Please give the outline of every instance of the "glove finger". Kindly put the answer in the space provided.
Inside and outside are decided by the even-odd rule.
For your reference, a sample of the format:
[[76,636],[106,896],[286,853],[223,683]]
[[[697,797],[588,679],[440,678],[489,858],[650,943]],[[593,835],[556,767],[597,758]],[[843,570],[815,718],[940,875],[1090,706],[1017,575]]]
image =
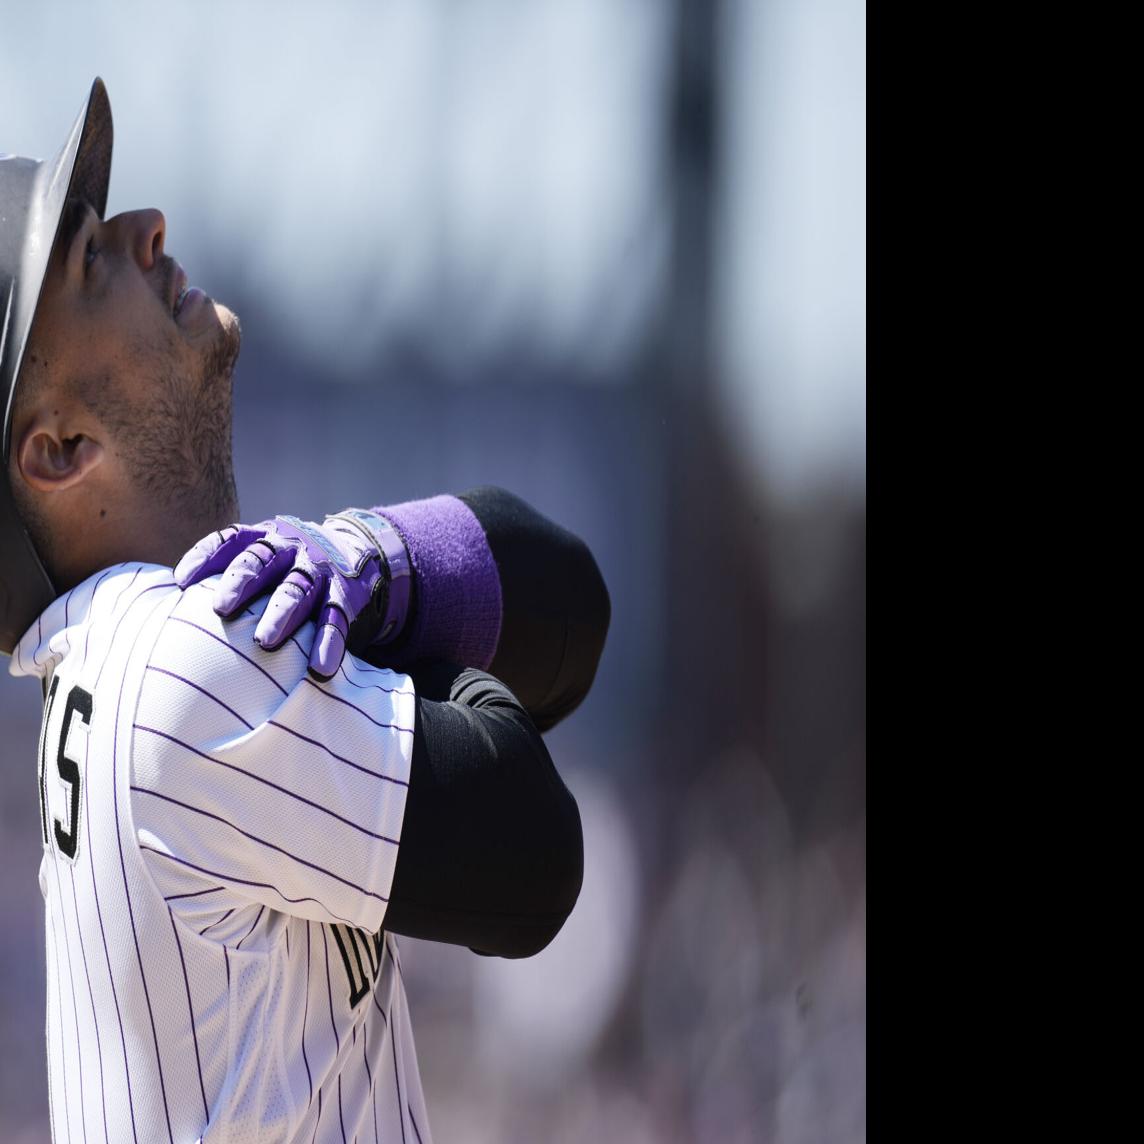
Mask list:
[[223,571],[240,552],[265,534],[265,529],[255,526],[232,525],[212,533],[198,541],[180,560],[174,570],[174,577],[179,587],[184,589],[208,577]]
[[311,616],[320,598],[323,582],[304,568],[294,567],[275,590],[256,628],[254,635],[255,642],[266,650],[274,650],[297,631]]
[[213,604],[215,612],[227,618],[240,610],[252,599],[283,578],[293,565],[297,554],[293,547],[285,547],[276,551],[264,540],[258,540],[236,556],[222,576],[216,588]]
[[320,680],[328,680],[335,674],[345,655],[348,624],[345,613],[336,602],[328,601],[322,608],[318,617],[316,634],[309,661],[309,673]]

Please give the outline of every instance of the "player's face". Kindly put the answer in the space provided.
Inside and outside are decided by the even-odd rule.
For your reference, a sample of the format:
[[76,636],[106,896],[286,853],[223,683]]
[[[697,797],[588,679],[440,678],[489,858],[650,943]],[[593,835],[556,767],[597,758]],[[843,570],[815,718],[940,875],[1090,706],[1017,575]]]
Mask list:
[[231,455],[232,372],[240,347],[239,321],[231,311],[189,284],[185,272],[164,250],[166,220],[158,210],[133,211],[102,221],[88,204],[72,200],[66,208],[39,305],[29,349],[53,378],[69,378],[99,415],[133,479],[172,507],[184,506],[225,519],[238,513]]

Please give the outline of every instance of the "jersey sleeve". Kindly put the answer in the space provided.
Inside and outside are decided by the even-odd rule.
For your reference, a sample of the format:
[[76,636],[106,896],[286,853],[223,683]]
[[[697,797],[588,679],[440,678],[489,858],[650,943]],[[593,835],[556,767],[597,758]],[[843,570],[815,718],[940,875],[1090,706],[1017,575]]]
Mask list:
[[130,800],[135,838],[159,887],[219,887],[242,904],[253,903],[322,923],[347,923],[374,933],[382,926],[394,875],[409,782],[415,719],[415,692],[410,677],[347,659],[332,680],[318,684],[305,671],[314,627],[308,624],[281,650],[265,653],[252,641],[260,607],[224,624],[210,609],[210,581],[187,591],[164,625],[148,660],[133,729]]

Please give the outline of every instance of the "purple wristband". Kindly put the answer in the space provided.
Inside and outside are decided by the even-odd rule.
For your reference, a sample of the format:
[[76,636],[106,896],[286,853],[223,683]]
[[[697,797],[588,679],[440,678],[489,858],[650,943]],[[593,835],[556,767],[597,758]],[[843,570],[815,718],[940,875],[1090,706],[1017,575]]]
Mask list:
[[443,495],[372,510],[388,520],[399,533],[416,576],[415,605],[393,667],[424,658],[440,658],[466,666],[487,669],[495,653],[501,628],[502,604],[499,574],[482,527],[468,506],[454,496]]

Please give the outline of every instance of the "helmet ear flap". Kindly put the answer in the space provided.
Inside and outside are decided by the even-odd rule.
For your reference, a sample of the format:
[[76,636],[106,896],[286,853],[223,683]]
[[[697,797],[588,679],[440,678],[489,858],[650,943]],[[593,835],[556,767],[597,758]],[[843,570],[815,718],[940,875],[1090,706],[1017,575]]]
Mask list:
[[54,587],[19,514],[5,472],[0,493],[0,541],[3,547],[4,559],[0,572],[0,651],[10,656],[23,634],[41,612],[52,602],[56,594]]
[[[106,207],[113,139],[111,107],[102,80],[96,79],[58,155],[48,162],[14,156],[0,157],[0,324],[0,408],[3,412],[2,460],[6,470],[11,454],[12,417],[16,386],[45,275],[66,201],[74,195],[86,199],[103,217]],[[6,472],[0,480],[0,623],[0,651],[11,655],[22,634],[57,594],[20,516]]]

